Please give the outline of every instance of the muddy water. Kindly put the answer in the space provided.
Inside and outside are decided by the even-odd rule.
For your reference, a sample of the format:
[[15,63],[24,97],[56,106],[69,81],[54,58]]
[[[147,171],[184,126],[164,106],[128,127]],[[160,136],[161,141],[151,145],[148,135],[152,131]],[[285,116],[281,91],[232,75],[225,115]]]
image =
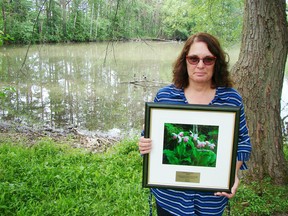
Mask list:
[[[38,45],[29,47],[25,46],[17,47],[1,47],[0,58],[2,68],[0,69],[1,85],[16,87],[16,93],[10,95],[0,109],[0,115],[1,121],[10,120],[17,121],[33,127],[40,126],[55,128],[75,127],[86,132],[97,131],[115,135],[128,134],[138,134],[144,122],[144,101],[152,101],[157,90],[171,81],[171,66],[183,45],[175,42],[147,42],[130,42],[128,43],[96,43],[74,44]],[[288,79],[287,74],[284,83],[282,100],[283,108],[283,115],[288,114],[287,102],[288,104]],[[232,63],[236,53],[231,53]]]

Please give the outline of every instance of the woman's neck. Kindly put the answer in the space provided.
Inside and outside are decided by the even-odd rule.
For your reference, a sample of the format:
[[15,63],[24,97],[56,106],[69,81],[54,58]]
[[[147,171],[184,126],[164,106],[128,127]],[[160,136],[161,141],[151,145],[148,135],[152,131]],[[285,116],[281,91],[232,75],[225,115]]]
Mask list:
[[211,84],[207,85],[199,84],[189,84],[189,86],[188,87],[184,89],[184,93],[187,100],[189,104],[204,104],[208,105],[213,99],[215,97],[216,89],[211,88]]

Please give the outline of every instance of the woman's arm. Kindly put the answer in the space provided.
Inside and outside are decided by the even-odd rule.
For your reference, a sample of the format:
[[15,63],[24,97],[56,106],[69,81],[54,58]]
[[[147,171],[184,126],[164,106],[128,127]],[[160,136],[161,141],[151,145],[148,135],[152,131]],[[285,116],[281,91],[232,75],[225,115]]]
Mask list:
[[234,184],[232,188],[231,189],[231,193],[221,192],[216,192],[215,195],[218,196],[225,196],[230,199],[235,196],[236,193],[238,189],[238,187],[240,183],[240,181],[238,175],[239,170],[243,163],[243,161],[237,161],[236,165],[235,178]]

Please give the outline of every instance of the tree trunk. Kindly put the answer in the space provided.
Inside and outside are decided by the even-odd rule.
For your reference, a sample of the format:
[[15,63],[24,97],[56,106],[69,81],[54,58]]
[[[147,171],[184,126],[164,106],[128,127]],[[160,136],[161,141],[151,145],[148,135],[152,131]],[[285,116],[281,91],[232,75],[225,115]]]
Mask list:
[[6,33],[6,24],[7,22],[6,17],[6,13],[5,6],[6,2],[3,0],[2,5],[1,3],[2,9],[3,23],[3,30],[4,36]]
[[247,120],[253,149],[251,159],[249,163],[249,170],[248,175],[254,180],[260,180],[267,176],[271,177],[274,183],[279,184],[283,184],[288,183],[288,166],[285,160],[283,150],[283,142],[280,113],[281,107],[281,95],[283,83],[285,66],[288,49],[288,28],[285,11],[286,7],[285,0],[263,0],[259,1],[245,0],[245,8],[243,26],[243,34],[240,55],[238,61],[233,67],[232,72],[235,76],[237,88],[242,94],[245,105]]
[[90,21],[91,19],[90,28],[90,38],[91,40],[93,36],[92,35],[93,31],[93,27],[94,15],[94,3],[92,3],[92,9],[91,7],[92,13],[91,11],[91,16]]
[[62,11],[62,31],[65,38],[66,38],[67,34],[67,13],[66,9],[67,3],[66,5],[66,0],[60,0],[60,3]]

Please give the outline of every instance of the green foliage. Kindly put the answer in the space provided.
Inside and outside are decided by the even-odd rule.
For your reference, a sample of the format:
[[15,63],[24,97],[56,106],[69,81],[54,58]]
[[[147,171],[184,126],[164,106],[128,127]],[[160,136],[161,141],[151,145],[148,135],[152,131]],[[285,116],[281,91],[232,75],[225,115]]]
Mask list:
[[4,43],[4,41],[12,41],[15,39],[12,37],[8,34],[5,35],[2,30],[1,32],[0,30],[0,45],[1,47]]
[[195,25],[195,21],[188,16],[189,10],[193,9],[192,8],[192,4],[190,4],[187,0],[185,1],[178,1],[176,2],[172,0],[169,0],[164,3],[162,10],[162,14],[163,24],[164,26],[163,31],[165,35],[170,38],[176,38],[180,40],[186,40],[188,36],[192,33],[191,28]]
[[236,196],[231,200],[231,215],[248,216],[253,215],[266,216],[273,215],[277,215],[276,212],[280,215],[286,215],[288,212],[288,199],[287,201],[288,193],[288,185],[281,186],[273,185],[268,178],[263,181],[259,182],[251,182],[248,184],[241,184]]
[[[56,143],[46,138],[38,141],[32,147],[30,142],[22,138],[17,141],[6,138],[1,133],[0,146],[0,215],[137,215],[147,215],[149,211],[147,199],[149,191],[141,187],[142,159],[137,149],[136,140],[124,140],[112,147],[108,152],[101,154],[92,154],[84,150],[74,149],[68,145]],[[241,183],[236,196],[231,201],[231,215],[262,215],[284,214],[288,212],[288,186],[275,186],[267,179],[262,182]]]
[[0,102],[5,99],[8,95],[8,94],[12,94],[16,92],[16,89],[13,87],[3,87],[0,91]]
[[30,42],[32,38],[33,32],[33,27],[31,22],[27,21],[28,22],[22,22],[14,21],[10,24],[14,26],[13,27],[9,33],[11,34],[9,35],[13,35],[13,36],[18,43],[21,43],[26,44]]
[[240,1],[236,0],[228,1],[217,0],[213,1],[204,1],[188,0],[180,1],[166,0],[162,9],[162,16],[164,28],[163,29],[164,34],[171,38],[175,39],[186,40],[188,35],[198,32],[209,32],[222,40],[225,45],[230,45],[240,41],[242,26],[242,19],[244,7],[244,1]]
[[288,162],[288,143],[285,143],[284,146],[284,155],[287,162]]
[[[204,134],[200,134],[196,137],[193,137],[193,133],[189,129],[186,131],[180,126],[172,124],[165,124],[164,147],[163,153],[164,155],[163,159],[163,163],[173,164],[180,165],[178,164],[185,165],[202,166],[215,167],[216,163],[216,150],[214,146],[211,148],[206,141],[207,136]],[[209,133],[213,135],[219,134],[214,130]],[[210,139],[214,144],[216,140]]]
[[169,0],[165,1],[151,0],[147,1],[135,0],[115,0],[107,1],[97,0],[84,2],[83,0],[71,1],[33,1],[23,0],[25,1],[6,1],[1,14],[0,28],[4,29],[5,33],[12,35],[15,39],[15,43],[34,43],[55,42],[72,41],[81,42],[88,41],[111,40],[142,38],[160,38],[169,39],[186,40],[189,35],[198,31],[207,31],[224,40],[224,42],[231,43],[239,42],[242,24],[243,2],[235,0],[226,2],[221,0],[209,1],[194,1],[189,0],[179,1]]
[[142,159],[137,150],[137,146],[134,141],[125,141],[110,150],[109,153],[101,154],[91,154],[87,152],[73,149],[66,145],[59,145],[48,139],[40,140],[36,145],[29,147],[25,147],[24,143],[14,144],[9,141],[0,140],[0,188],[1,192],[0,201],[0,214],[3,215],[107,215],[144,215],[148,210],[148,206],[147,199],[149,191],[141,188],[141,165]]

